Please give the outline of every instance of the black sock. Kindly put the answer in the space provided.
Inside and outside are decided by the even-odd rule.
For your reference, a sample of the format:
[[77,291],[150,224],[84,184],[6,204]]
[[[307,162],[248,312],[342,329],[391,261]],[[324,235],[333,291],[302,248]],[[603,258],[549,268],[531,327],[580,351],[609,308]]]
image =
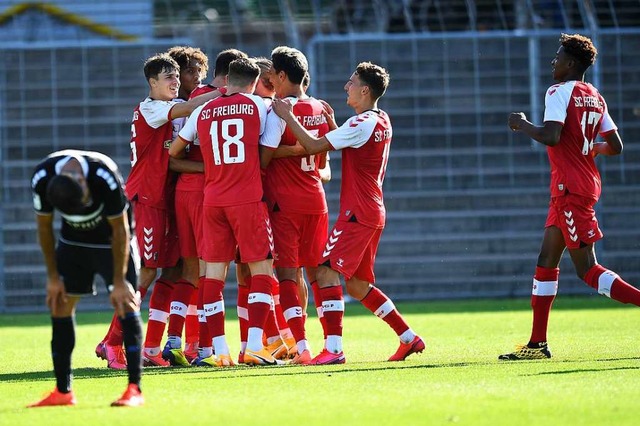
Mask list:
[[122,326],[125,351],[127,362],[127,367],[129,378],[129,383],[140,386],[142,367],[141,349],[142,345],[142,324],[139,312],[126,313],[125,318],[119,318]]
[[57,389],[63,393],[67,393],[71,391],[72,372],[71,367],[71,357],[75,344],[75,327],[74,316],[60,318],[51,318],[52,322],[52,330],[51,351],[56,382]]

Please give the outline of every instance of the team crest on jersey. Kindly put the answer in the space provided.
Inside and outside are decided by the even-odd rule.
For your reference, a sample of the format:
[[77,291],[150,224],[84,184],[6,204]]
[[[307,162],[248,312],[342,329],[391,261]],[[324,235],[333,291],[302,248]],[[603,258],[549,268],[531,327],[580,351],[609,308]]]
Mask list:
[[171,145],[172,141],[173,140],[168,140],[164,141],[163,145],[165,149],[169,149]]

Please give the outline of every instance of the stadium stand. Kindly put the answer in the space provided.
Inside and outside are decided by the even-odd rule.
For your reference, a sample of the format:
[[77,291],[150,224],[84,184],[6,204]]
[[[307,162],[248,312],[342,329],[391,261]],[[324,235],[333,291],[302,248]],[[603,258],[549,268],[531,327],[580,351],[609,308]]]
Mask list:
[[[631,283],[640,283],[640,222],[640,149],[632,143],[640,137],[640,29],[640,1],[501,1],[375,0],[303,1],[235,0],[91,2],[95,8],[73,9],[81,2],[55,1],[56,13],[14,1],[0,1],[0,103],[2,207],[0,211],[0,313],[44,309],[44,270],[37,244],[28,182],[33,165],[51,151],[68,147],[101,151],[114,157],[124,171],[128,172],[130,112],[148,92],[140,68],[145,57],[177,44],[195,44],[213,56],[222,48],[237,47],[256,55],[267,55],[278,43],[299,47],[308,55],[312,69],[312,94],[334,105],[339,123],[350,115],[342,88],[357,61],[371,60],[389,68],[393,81],[380,107],[388,111],[395,127],[385,191],[389,219],[380,249],[377,273],[379,286],[395,300],[528,295],[548,200],[548,166],[544,149],[507,130],[507,113],[521,110],[540,123],[545,89],[551,84],[549,52],[554,52],[560,31],[590,34],[599,49],[598,65],[586,75],[603,91],[626,144],[622,157],[599,160],[605,187],[599,209],[605,240],[598,248],[600,261],[620,273]],[[567,258],[561,267],[560,293],[586,293],[591,291],[575,277]],[[327,187],[332,218],[336,210],[340,178],[340,156],[332,156],[333,180]],[[102,305],[84,304],[85,309],[107,306],[104,298],[93,298]],[[135,35],[135,39],[121,40],[115,34]],[[128,19],[114,19],[122,10]],[[228,300],[235,300],[231,284]]]

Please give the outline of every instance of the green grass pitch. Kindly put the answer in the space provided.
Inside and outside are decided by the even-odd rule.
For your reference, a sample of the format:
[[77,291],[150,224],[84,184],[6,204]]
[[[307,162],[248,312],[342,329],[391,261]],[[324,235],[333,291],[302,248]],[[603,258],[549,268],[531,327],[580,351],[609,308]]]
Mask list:
[[[383,322],[354,303],[346,306],[344,344],[347,363],[339,366],[311,367],[288,366],[261,368],[240,367],[225,369],[184,368],[180,369],[145,369],[142,385],[147,404],[140,408],[112,408],[108,406],[126,387],[126,373],[107,369],[104,361],[97,359],[92,351],[107,329],[110,314],[78,312],[77,344],[74,354],[76,406],[30,409],[23,408],[54,387],[49,347],[50,329],[48,315],[0,315],[0,425],[181,425],[192,424],[261,426],[266,425],[518,425],[638,425],[637,403],[640,398],[639,309],[622,305],[598,296],[577,298],[559,297],[551,315],[549,341],[554,357],[550,360],[505,363],[497,360],[497,355],[528,339],[531,315],[527,300],[464,301],[397,304],[406,319],[427,344],[425,352],[398,364],[384,361],[398,347],[395,335]],[[310,317],[307,327],[313,350],[321,349],[321,329],[315,317]],[[234,357],[237,353],[237,321],[229,314],[226,328]]]

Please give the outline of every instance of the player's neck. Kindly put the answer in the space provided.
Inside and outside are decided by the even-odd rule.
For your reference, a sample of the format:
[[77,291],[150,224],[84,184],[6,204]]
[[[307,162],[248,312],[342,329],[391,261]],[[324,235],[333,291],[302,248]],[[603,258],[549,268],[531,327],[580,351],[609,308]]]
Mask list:
[[378,110],[377,102],[365,102],[361,104],[354,107],[355,113],[360,114],[366,111],[370,110],[374,110],[374,111]]
[[288,97],[305,98],[307,97],[301,85],[290,85],[285,87],[277,93],[277,96],[282,99]]

